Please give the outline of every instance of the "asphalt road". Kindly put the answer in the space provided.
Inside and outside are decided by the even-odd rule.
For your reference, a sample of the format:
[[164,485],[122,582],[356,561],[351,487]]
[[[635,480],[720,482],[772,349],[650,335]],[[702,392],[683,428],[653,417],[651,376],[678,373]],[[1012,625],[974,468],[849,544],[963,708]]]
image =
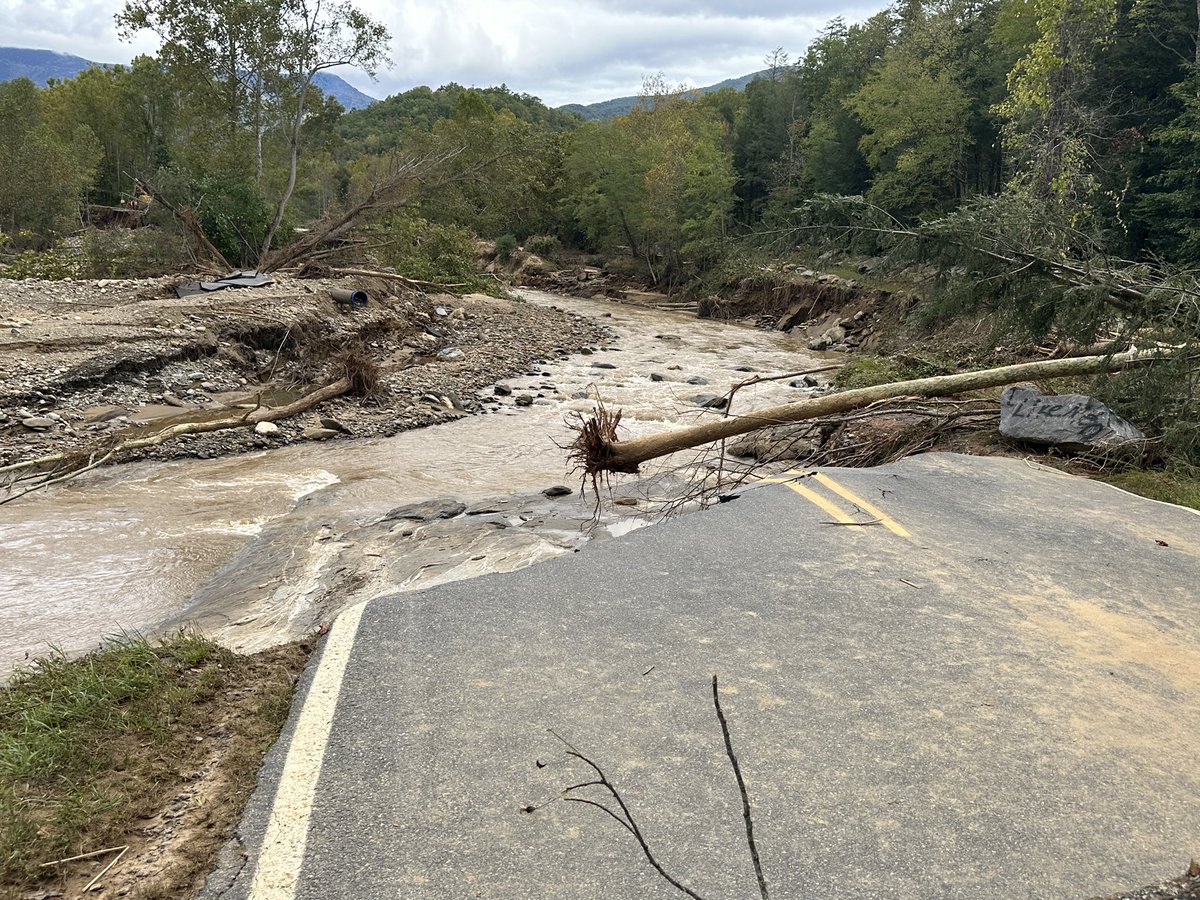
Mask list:
[[[681,896],[648,865],[633,837],[598,808],[554,798],[591,775],[550,729],[599,763],[620,791],[662,866],[703,898],[758,898],[738,793],[712,704],[710,678],[719,674],[724,708],[749,792],[764,871],[773,898],[1088,898],[1177,873],[1200,848],[1200,516],[1014,460],[928,454],[875,470],[827,470],[791,483],[755,486],[735,501],[517,572],[372,601],[339,617],[307,677],[283,740],[271,753],[239,836],[205,891],[208,898],[558,898],[644,900]],[[606,799],[595,786],[579,796]]]

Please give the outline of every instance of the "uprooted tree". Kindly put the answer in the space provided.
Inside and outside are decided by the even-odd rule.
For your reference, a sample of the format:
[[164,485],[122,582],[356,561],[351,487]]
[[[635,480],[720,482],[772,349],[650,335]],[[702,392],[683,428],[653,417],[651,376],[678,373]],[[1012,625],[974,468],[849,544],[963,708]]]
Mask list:
[[594,416],[577,424],[577,435],[570,447],[570,461],[594,483],[609,473],[637,473],[643,463],[689,448],[697,448],[764,428],[815,419],[861,409],[882,401],[903,397],[941,397],[1029,380],[1110,373],[1147,365],[1172,356],[1169,350],[1132,351],[1113,355],[1077,357],[1026,363],[979,371],[904,381],[851,390],[750,412],[703,424],[621,442],[617,434],[621,414],[601,407]]

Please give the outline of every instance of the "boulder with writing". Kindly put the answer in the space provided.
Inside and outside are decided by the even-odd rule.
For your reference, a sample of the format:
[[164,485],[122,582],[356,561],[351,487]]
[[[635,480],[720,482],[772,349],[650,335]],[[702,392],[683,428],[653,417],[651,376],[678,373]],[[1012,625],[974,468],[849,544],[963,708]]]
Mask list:
[[1035,389],[1023,386],[1013,386],[1006,389],[1001,398],[1000,432],[1006,437],[1037,444],[1057,446],[1072,450],[1114,447],[1146,440],[1146,436],[1134,425],[1116,414],[1103,403],[1091,397],[1076,394],[1044,395]]

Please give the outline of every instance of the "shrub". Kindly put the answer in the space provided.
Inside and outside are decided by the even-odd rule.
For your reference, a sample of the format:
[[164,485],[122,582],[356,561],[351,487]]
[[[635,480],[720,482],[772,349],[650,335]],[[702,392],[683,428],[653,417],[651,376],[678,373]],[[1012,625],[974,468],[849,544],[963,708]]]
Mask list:
[[544,258],[552,257],[561,250],[561,243],[557,237],[553,235],[534,235],[527,239],[525,246],[531,253]]
[[508,262],[519,247],[517,239],[512,233],[499,236],[496,240],[496,250],[499,259],[504,262]]
[[90,230],[82,238],[83,272],[87,277],[102,278],[127,278],[159,275],[186,267],[190,259],[185,241],[173,230],[156,227],[149,227],[132,230]]

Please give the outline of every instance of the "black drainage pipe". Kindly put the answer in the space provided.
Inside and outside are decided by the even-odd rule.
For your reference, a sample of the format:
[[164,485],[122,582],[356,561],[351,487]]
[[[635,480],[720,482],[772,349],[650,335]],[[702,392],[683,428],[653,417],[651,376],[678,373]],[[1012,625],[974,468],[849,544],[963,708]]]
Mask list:
[[331,291],[332,299],[340,305],[347,306],[354,308],[364,308],[368,305],[369,299],[368,294],[362,290],[351,290],[335,289]]

